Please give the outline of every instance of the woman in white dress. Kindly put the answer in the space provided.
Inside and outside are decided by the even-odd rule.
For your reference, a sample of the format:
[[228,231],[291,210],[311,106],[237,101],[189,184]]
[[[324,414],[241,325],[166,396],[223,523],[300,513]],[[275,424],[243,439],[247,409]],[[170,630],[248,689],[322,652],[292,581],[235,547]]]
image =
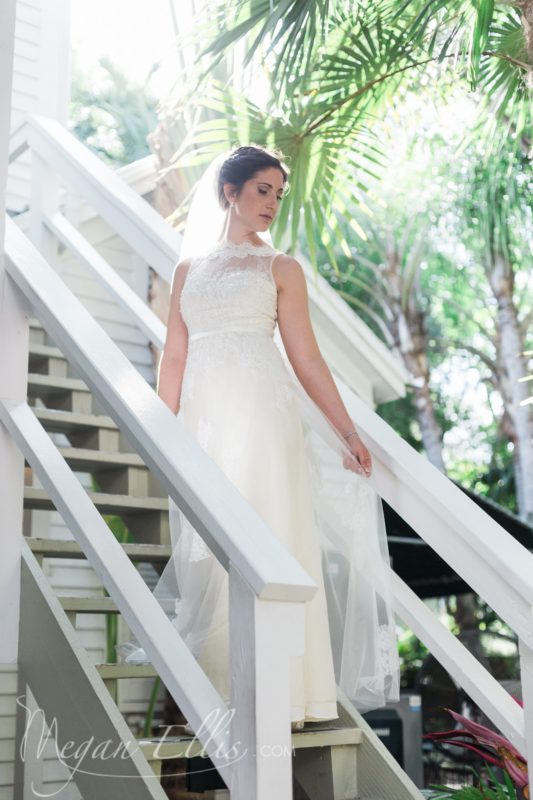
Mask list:
[[[279,211],[289,174],[276,151],[245,145],[214,161],[203,180],[203,190],[211,191],[211,212],[199,188],[187,222],[183,248],[191,254],[179,261],[173,278],[166,340],[159,367],[158,394],[317,583],[318,591],[306,607],[306,654],[291,663],[291,717],[295,728],[305,722],[337,718],[337,682],[363,712],[398,698],[399,672],[394,625],[387,585],[388,556],[380,499],[367,483],[372,471],[371,456],[345,406],[315,338],[309,314],[305,274],[298,260],[272,247],[268,231]],[[175,598],[174,619],[176,627],[225,701],[229,703],[228,575],[177,506],[169,500],[173,555],[155,591],[159,598]],[[217,225],[212,203],[218,203],[221,225]],[[276,322],[282,342],[275,342]]]

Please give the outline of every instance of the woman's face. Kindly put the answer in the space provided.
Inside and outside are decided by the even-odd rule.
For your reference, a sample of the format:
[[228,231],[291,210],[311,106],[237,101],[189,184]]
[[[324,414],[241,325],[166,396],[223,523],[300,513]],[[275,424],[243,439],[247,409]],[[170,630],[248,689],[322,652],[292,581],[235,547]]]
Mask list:
[[238,197],[232,190],[232,184],[226,184],[225,188],[229,190],[228,199],[235,201],[234,210],[244,225],[254,230],[267,230],[278,213],[284,186],[282,173],[277,167],[269,167],[258,171],[251,179],[245,182]]

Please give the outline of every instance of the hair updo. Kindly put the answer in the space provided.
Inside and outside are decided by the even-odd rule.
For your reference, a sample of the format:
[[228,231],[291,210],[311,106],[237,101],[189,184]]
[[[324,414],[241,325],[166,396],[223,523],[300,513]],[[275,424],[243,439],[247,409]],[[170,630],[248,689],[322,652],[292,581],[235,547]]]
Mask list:
[[283,154],[275,148],[271,150],[258,146],[240,146],[234,149],[219,169],[217,179],[217,190],[220,207],[225,210],[229,207],[229,203],[224,193],[224,183],[232,183],[239,193],[246,181],[252,178],[260,170],[271,167],[277,168],[282,172],[284,186],[287,184],[289,170],[287,166],[282,163]]

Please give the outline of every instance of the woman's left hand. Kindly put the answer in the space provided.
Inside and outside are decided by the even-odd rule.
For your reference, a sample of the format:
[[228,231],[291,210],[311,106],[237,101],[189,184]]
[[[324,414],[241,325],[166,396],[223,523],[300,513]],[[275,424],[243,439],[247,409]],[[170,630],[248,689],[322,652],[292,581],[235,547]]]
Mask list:
[[347,468],[366,477],[370,476],[372,468],[372,459],[370,453],[358,435],[350,437],[346,443],[352,455],[345,453],[343,456],[343,465]]

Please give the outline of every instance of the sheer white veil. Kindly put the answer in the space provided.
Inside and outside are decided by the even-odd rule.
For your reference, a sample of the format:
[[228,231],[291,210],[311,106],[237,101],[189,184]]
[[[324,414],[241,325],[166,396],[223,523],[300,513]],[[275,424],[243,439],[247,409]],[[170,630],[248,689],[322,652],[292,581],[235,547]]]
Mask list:
[[[186,222],[180,254],[180,260],[192,257],[198,257],[212,250],[221,236],[227,217],[228,211],[221,208],[218,201],[218,175],[223,162],[231,155],[232,151],[228,150],[219,154],[210,162],[196,186],[194,192]],[[269,231],[257,233],[268,244],[272,246],[272,238]]]
[[[353,458],[346,441],[304,389],[288,360],[278,330],[275,340],[294,383],[304,432],[313,493],[313,510],[321,548],[331,641],[337,683],[360,711],[368,711],[399,699],[399,663],[394,615],[391,597],[389,555],[381,498],[372,487],[370,479],[345,467],[345,459]],[[214,614],[223,571],[214,557],[206,558],[201,542],[175,504],[169,499],[173,554],[154,592],[195,656],[199,653]],[[228,212],[219,207],[217,189],[219,168],[232,151],[224,151],[212,160],[197,185],[186,222],[180,259],[199,257],[212,250],[222,238]],[[259,234],[272,248],[272,239],[269,231]],[[184,550],[186,540],[201,546]],[[177,546],[181,534],[182,547]]]

